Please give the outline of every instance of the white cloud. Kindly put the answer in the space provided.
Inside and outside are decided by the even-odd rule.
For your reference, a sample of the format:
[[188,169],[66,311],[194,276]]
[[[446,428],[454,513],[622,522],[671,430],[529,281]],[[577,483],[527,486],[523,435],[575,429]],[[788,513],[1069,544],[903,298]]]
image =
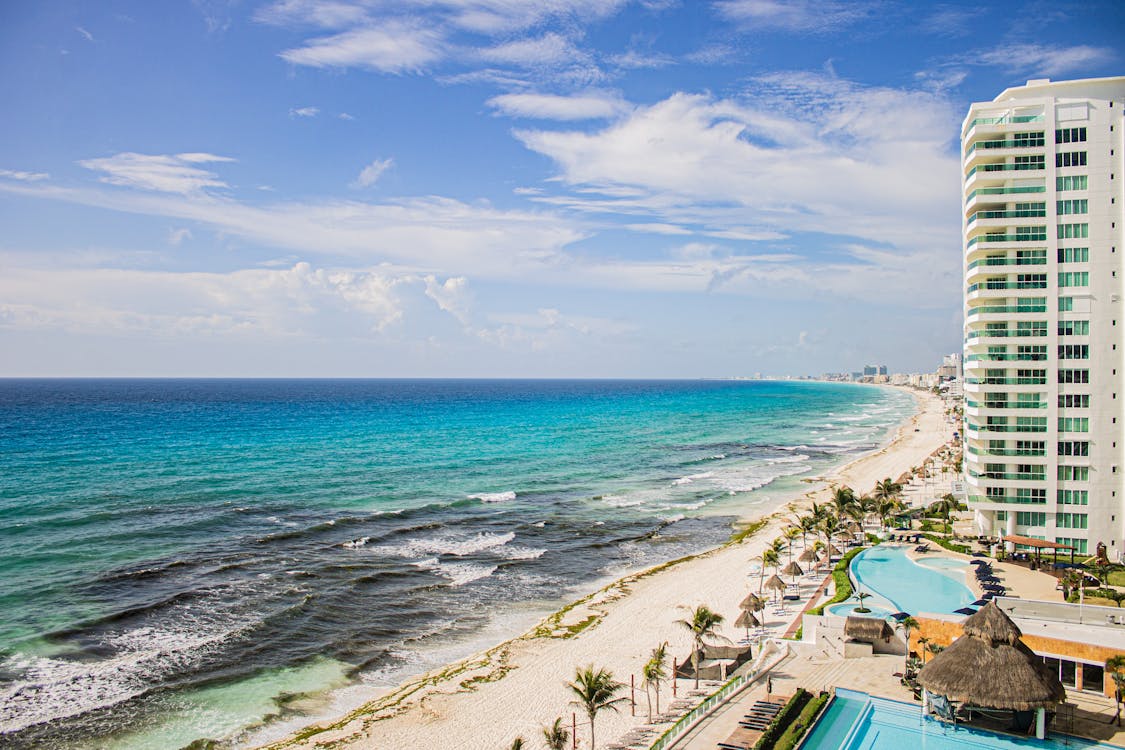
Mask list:
[[101,181],[110,184],[140,189],[182,194],[199,193],[208,188],[227,188],[227,184],[218,178],[214,173],[191,165],[199,163],[232,161],[231,159],[203,153],[189,153],[174,155],[153,155],[125,152],[110,157],[85,160],[78,162],[82,167],[103,173]]
[[488,100],[488,104],[507,116],[568,121],[575,120],[612,118],[628,110],[630,106],[617,95],[600,92],[569,96],[529,93],[500,95]]
[[425,294],[437,304],[440,309],[452,315],[465,326],[469,324],[469,309],[471,305],[471,295],[468,290],[468,280],[463,276],[447,278],[444,282],[439,282],[434,275],[427,275],[424,280],[425,284]]
[[607,58],[607,62],[616,68],[625,69],[655,69],[665,67],[674,64],[675,60],[669,55],[661,53],[643,52],[635,50],[630,50],[623,53],[612,55]]
[[775,28],[796,32],[825,32],[834,31],[853,24],[870,15],[874,8],[872,4],[858,0],[718,0],[713,4],[721,16],[755,29]]
[[89,31],[84,28],[80,26],[76,26],[75,29],[78,33],[88,41],[92,42],[95,41],[94,37]]
[[313,118],[317,116],[320,111],[318,107],[312,106],[305,106],[307,107],[293,108],[289,109],[289,117],[306,118]]
[[177,246],[181,245],[183,241],[192,238],[192,232],[187,228],[176,228],[169,230],[169,239],[168,240],[170,245]]
[[16,170],[0,169],[0,177],[27,182],[32,182],[45,180],[49,179],[49,174],[41,172],[32,172]]
[[369,187],[377,182],[384,172],[391,167],[395,163],[391,157],[386,159],[376,159],[370,164],[364,167],[353,184],[353,187]]
[[392,19],[375,27],[360,27],[330,36],[311,39],[303,46],[283,51],[280,56],[290,63],[315,67],[359,67],[397,74],[417,72],[440,60],[445,52],[444,36],[440,30]]
[[555,65],[588,60],[588,56],[576,48],[569,40],[557,33],[549,32],[539,37],[516,40],[480,50],[480,56],[487,61],[527,67],[538,67],[546,65]]
[[1052,76],[1059,75],[1111,62],[1118,56],[1111,48],[1079,45],[1069,47],[1044,45],[1032,43],[1014,43],[982,51],[964,58],[964,62],[992,65],[1014,72]]
[[342,112],[337,115],[338,119],[346,121],[353,121],[357,118],[346,112]]
[[367,11],[362,4],[332,0],[280,0],[270,5],[260,8],[253,17],[260,22],[278,26],[307,25],[328,29],[342,28],[365,21],[368,17]]

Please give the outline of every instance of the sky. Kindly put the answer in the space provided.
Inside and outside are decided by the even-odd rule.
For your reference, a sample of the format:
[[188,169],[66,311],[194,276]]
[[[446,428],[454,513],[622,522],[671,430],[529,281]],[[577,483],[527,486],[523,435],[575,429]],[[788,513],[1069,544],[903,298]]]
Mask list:
[[1125,74],[1125,3],[918,3],[859,0],[199,0],[193,2],[13,0],[0,5],[0,362],[0,376],[418,377],[707,377],[820,374],[885,363],[894,372],[931,371],[962,344],[958,132],[968,105],[1032,78],[1071,79]]

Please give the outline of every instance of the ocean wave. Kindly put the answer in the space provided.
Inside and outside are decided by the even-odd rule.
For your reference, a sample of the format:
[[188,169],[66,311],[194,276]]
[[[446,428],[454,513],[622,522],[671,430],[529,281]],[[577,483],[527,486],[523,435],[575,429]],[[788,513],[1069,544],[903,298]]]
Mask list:
[[618,508],[635,507],[644,504],[644,499],[635,497],[625,497],[613,495],[605,495],[600,498],[602,502],[609,506]]
[[765,461],[770,464],[793,463],[798,463],[810,460],[810,456],[803,454],[797,454],[793,456],[769,458]]
[[505,547],[502,552],[503,557],[510,560],[528,560],[537,559],[548,551],[544,548],[533,548],[527,547],[515,546],[513,547]]
[[497,565],[467,562],[455,562],[451,563],[440,563],[433,569],[437,574],[448,579],[453,587],[460,587],[477,580],[489,577],[498,569]]
[[370,541],[371,537],[367,536],[342,543],[341,546],[345,548],[354,549],[362,548]]
[[484,503],[496,503],[512,501],[516,498],[516,492],[512,491],[488,493],[480,493],[468,495],[468,498],[479,500]]
[[714,476],[714,472],[704,472],[702,473],[694,474],[681,477],[671,482],[672,486],[682,486],[691,483],[700,479],[710,478]]
[[372,550],[381,555],[424,558],[436,555],[445,555],[463,557],[506,545],[516,537],[514,532],[499,534],[487,532],[480,532],[474,536],[463,538],[444,536],[410,540],[399,545],[377,547]]

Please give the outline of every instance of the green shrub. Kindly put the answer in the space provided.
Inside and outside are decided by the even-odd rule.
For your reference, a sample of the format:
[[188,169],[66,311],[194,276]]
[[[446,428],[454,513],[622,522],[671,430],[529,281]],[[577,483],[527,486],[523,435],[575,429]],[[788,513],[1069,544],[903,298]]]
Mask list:
[[836,593],[831,600],[809,611],[808,614],[815,615],[822,614],[826,606],[847,600],[852,596],[853,590],[848,572],[851,560],[864,548],[855,548],[844,555],[834,568],[832,574],[836,589]]
[[762,735],[754,745],[754,750],[771,750],[784,731],[810,700],[811,694],[802,688],[798,688],[797,692],[772,720]]
[[807,703],[794,722],[787,727],[773,746],[774,750],[792,750],[807,732],[820,710],[828,700],[830,695],[826,692],[822,692]]
[[936,536],[931,534],[923,534],[926,539],[934,542],[948,550],[963,554],[970,554],[971,550],[969,546],[957,543],[945,538]]

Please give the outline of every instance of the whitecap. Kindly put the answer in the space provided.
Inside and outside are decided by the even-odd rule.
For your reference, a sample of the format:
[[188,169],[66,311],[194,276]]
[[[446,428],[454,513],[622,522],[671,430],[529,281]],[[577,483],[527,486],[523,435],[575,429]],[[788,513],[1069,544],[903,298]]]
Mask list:
[[435,569],[438,574],[449,579],[453,586],[458,587],[474,581],[489,577],[499,568],[495,565],[457,562],[459,563],[441,563]]
[[370,537],[363,537],[358,539],[342,543],[341,546],[345,548],[356,549],[363,547],[370,541]]
[[486,493],[478,493],[469,495],[469,499],[477,499],[484,503],[497,503],[511,501],[516,498],[516,492],[512,491],[504,491],[506,492]]
[[516,547],[505,547],[502,553],[505,558],[511,560],[528,560],[537,559],[548,551],[544,548],[535,548],[515,546]]
[[712,472],[703,472],[703,473],[688,475],[674,480],[671,484],[674,486],[680,486],[688,484],[700,479],[710,478],[715,474]]

